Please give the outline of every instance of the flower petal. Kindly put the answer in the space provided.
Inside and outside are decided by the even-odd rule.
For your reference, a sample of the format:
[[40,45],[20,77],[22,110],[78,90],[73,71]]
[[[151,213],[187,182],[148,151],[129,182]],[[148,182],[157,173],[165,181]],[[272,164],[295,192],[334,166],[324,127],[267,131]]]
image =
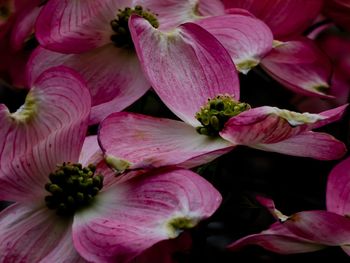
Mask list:
[[79,163],[80,163],[84,166],[86,166],[91,163],[96,164],[103,160],[103,153],[98,144],[97,135],[92,135],[86,137],[83,144],[79,159]]
[[260,233],[246,236],[234,242],[228,246],[228,250],[237,250],[242,248],[248,245],[258,245],[268,250],[281,254],[285,254],[302,253],[316,251],[325,248],[325,246],[320,244],[314,243],[311,241],[295,235],[286,228],[280,223],[278,222],[272,225],[271,225],[269,229]]
[[140,5],[147,8],[152,13],[157,15],[157,19],[159,23],[159,29],[163,31],[172,30],[181,24],[190,21],[194,20],[198,18],[197,9],[196,11],[197,6],[197,2],[192,0],[184,0],[180,1],[168,0],[157,1],[153,0],[137,0],[133,2],[136,5]]
[[42,199],[45,193],[44,186],[48,179],[48,175],[56,169],[56,165],[68,161],[78,161],[79,154],[85,137],[90,109],[90,96],[85,86],[73,72],[63,67],[57,67],[44,72],[34,83],[24,106],[15,113],[10,114],[3,105],[0,119],[2,123],[0,131],[3,139],[1,146],[0,185],[0,199],[14,201],[31,202],[32,199]]
[[36,19],[42,7],[38,7],[38,1],[34,1],[28,5],[25,9],[21,11],[18,15],[11,31],[11,46],[13,50],[18,51],[22,49],[23,48],[26,41],[30,37],[33,32]]
[[[330,86],[329,82],[332,72],[332,67],[329,58],[319,50],[317,46],[310,40],[306,38],[299,38],[301,39],[280,43],[268,54],[264,58],[261,63],[263,68],[266,70],[269,75],[286,87],[299,94],[310,96],[316,96],[325,98],[329,98],[333,96],[328,95]],[[306,52],[308,55],[304,56]]]
[[144,71],[152,86],[165,104],[178,116],[186,122],[194,126],[198,126],[199,122],[195,119],[195,113],[207,102],[208,98],[212,98],[220,94],[228,94],[234,96],[238,101],[239,97],[239,85],[237,73],[229,55],[222,45],[209,33],[197,25],[190,23],[184,24],[175,30],[167,33],[163,33],[155,29],[145,20],[139,17],[132,16],[129,21],[129,25],[133,40]]
[[44,47],[48,49],[64,53],[81,53],[111,42],[110,37],[113,33],[110,23],[114,18],[119,8],[123,8],[128,1],[116,1],[102,0],[98,1],[90,0],[74,0],[70,1],[54,0],[50,0],[43,8],[36,22],[36,36],[40,44]]
[[237,70],[245,74],[253,67],[260,63],[261,58],[272,49],[273,36],[271,31],[267,26],[267,25],[258,19],[252,16],[239,14],[231,14],[227,15],[219,16],[205,18],[195,22],[197,24],[201,26],[217,38],[229,52],[237,68]]
[[[99,139],[100,145],[104,152],[107,160],[116,170],[120,170],[140,168],[150,168],[171,165],[182,165],[188,161],[192,161],[192,159],[218,150],[230,150],[233,146],[229,143],[219,138],[215,139],[197,133],[193,127],[182,122],[168,119],[157,118],[138,114],[126,113],[115,113],[106,118],[100,125],[99,134]],[[204,158],[204,161],[209,161]]]
[[350,157],[344,160],[334,167],[328,177],[327,188],[327,195],[326,193],[327,201],[327,209],[328,211],[336,213],[340,215],[349,216],[350,214]]
[[309,157],[320,160],[334,160],[342,158],[345,154],[347,150],[345,145],[343,142],[339,141],[329,134],[316,132],[308,131],[295,136],[280,142],[276,143],[268,144],[264,144],[250,145],[250,147],[266,151],[270,151],[290,155],[304,157]]
[[291,36],[301,33],[310,25],[320,12],[323,5],[323,1],[315,0],[310,0],[306,1],[302,0],[222,0],[226,8],[242,8],[248,10],[257,17],[264,21],[271,29],[276,39],[280,40],[288,38]]
[[45,207],[42,208],[19,204],[14,204],[0,213],[0,246],[1,260],[4,262],[38,262],[42,260],[49,262],[55,262],[48,260],[56,258],[53,255],[64,248],[70,248],[59,256],[60,262],[78,262],[70,260],[78,257],[72,245],[71,238],[70,220],[63,220],[57,216],[54,212],[49,210]]
[[337,120],[341,115],[345,108],[345,107],[339,108],[319,114],[300,113],[268,106],[264,106],[262,107],[254,108],[241,113],[238,115],[229,119],[225,125],[224,129],[219,133],[223,138],[235,144],[253,145],[261,143],[276,143],[282,141],[298,134],[329,123],[329,122]]
[[283,225],[296,235],[313,241],[318,243],[332,246],[337,245],[350,245],[350,222],[349,218],[333,213],[326,211],[305,211],[297,213],[290,217]]
[[86,81],[92,96],[92,106],[90,120],[90,124],[95,124],[99,122],[111,113],[123,110],[142,96],[151,86],[145,78],[135,53],[120,49],[110,44],[98,49],[82,54],[65,55],[47,50],[39,47],[32,55],[27,65],[27,78],[32,79],[46,69],[53,66],[62,64],[71,68],[79,72]]
[[115,184],[115,189],[111,188],[97,196],[95,210],[83,211],[75,215],[73,226],[73,240],[76,248],[83,257],[90,261],[97,262],[126,262],[160,241],[173,238],[179,235],[184,229],[194,227],[198,222],[211,216],[218,207],[221,201],[221,197],[218,191],[202,178],[191,171],[179,169],[175,170],[165,169],[161,170],[155,170],[143,176],[139,176],[120,184]]
[[198,11],[201,15],[206,16],[212,16],[225,14],[225,9],[223,4],[221,0],[201,0],[197,2],[198,7]]

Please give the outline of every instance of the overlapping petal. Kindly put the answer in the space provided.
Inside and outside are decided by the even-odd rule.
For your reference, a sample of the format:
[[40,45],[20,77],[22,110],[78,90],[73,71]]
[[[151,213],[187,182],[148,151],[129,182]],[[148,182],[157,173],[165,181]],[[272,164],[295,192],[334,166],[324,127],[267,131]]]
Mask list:
[[310,240],[314,242],[331,246],[338,245],[350,245],[350,222],[349,218],[330,212],[319,210],[321,211],[305,211],[297,213],[291,216],[290,219],[285,222],[283,225],[295,234],[299,236]]
[[241,8],[249,10],[253,14],[265,22],[271,29],[276,39],[280,40],[301,33],[310,25],[320,12],[323,5],[323,0],[310,0],[306,1],[302,0],[222,0],[226,8]]
[[45,260],[49,261],[59,257],[56,253],[60,251],[61,247],[70,248],[60,254],[59,262],[80,262],[74,259],[78,258],[77,254],[72,247],[72,243],[70,239],[71,233],[69,225],[71,220],[59,220],[55,213],[44,208],[19,204],[14,204],[0,213],[0,233],[1,231],[0,241],[1,260],[4,262],[38,262],[41,260]]
[[86,81],[92,96],[92,106],[90,120],[90,124],[95,124],[99,122],[108,115],[113,112],[121,111],[141,97],[150,87],[142,72],[135,52],[130,52],[117,48],[111,44],[82,54],[66,55],[50,51],[39,47],[32,55],[27,65],[27,78],[31,80],[47,68],[57,65],[63,64],[74,69],[82,75]]
[[1,199],[15,201],[30,202],[34,200],[43,199],[45,192],[44,186],[48,179],[48,175],[56,169],[56,165],[66,161],[77,161],[79,156],[87,128],[87,122],[90,111],[90,95],[83,82],[74,72],[64,67],[56,67],[46,71],[33,82],[33,87],[27,97],[27,101],[17,112],[10,114],[7,109],[3,107],[1,132],[4,140],[1,146],[1,162],[0,191]]
[[123,9],[131,1],[123,0],[116,1],[104,0],[99,1],[89,0],[71,0],[73,1],[50,0],[43,8],[36,22],[36,36],[40,44],[44,47],[48,49],[64,53],[81,53],[103,45],[110,42],[110,37],[113,33],[110,23],[114,18],[119,8]]
[[270,151],[290,155],[304,157],[309,157],[320,160],[334,160],[339,159],[343,157],[347,151],[346,147],[344,143],[338,140],[329,134],[309,131],[301,133],[292,137],[276,143],[262,144],[250,145],[250,147],[266,151]]
[[198,126],[199,122],[195,119],[195,113],[206,103],[208,98],[212,98],[220,94],[229,94],[239,100],[239,88],[237,72],[233,63],[229,55],[222,45],[209,33],[196,24],[188,23],[182,25],[175,30],[165,33],[155,29],[145,20],[139,17],[132,16],[129,21],[129,26],[136,49],[144,71],[152,86],[165,104],[178,116],[186,122],[194,126]]
[[346,105],[319,114],[301,113],[285,110],[274,107],[265,106],[256,108],[243,112],[236,116],[228,120],[220,134],[223,138],[230,141],[235,144],[244,144],[251,145],[259,143],[275,143],[286,139],[298,134],[312,129],[317,128],[339,119],[345,111]]
[[[106,118],[100,125],[99,134],[99,142],[109,163],[117,170],[158,167],[168,165],[184,165],[189,162],[195,165],[214,159],[218,156],[217,151],[221,150],[226,152],[234,148],[230,143],[219,138],[212,138],[198,134],[193,127],[182,122],[174,120],[157,118],[143,115],[128,113],[115,113]],[[195,157],[202,159],[193,160]]]
[[315,243],[307,239],[301,237],[294,234],[285,227],[280,223],[278,222],[272,225],[271,225],[269,229],[257,234],[253,234],[242,238],[234,242],[228,246],[228,250],[235,250],[240,249],[248,245],[258,245],[268,250],[272,251],[276,253],[285,254],[300,253],[311,252],[319,250],[325,248],[325,246],[321,244]]
[[311,40],[304,38],[299,38],[299,39],[278,44],[271,52],[266,55],[262,61],[262,67],[267,71],[270,76],[274,78],[286,87],[299,94],[310,96],[316,96],[326,98],[330,98],[329,93],[330,86],[329,81],[331,79],[332,69],[331,63],[328,57],[318,49],[316,45]]
[[327,209],[328,211],[336,213],[340,215],[348,216],[350,213],[350,158],[347,158],[334,167],[330,174],[328,178],[327,185],[327,195],[326,193]]
[[247,73],[254,66],[258,65],[263,56],[272,49],[273,36],[271,31],[265,23],[255,17],[236,12],[238,13],[220,16],[216,16],[205,18],[195,22],[197,24],[204,28],[218,39],[229,52],[237,68],[237,70],[243,73]]
[[[28,151],[32,155],[32,148],[39,142],[45,139],[51,134],[52,144],[57,142],[56,134],[63,131],[67,133],[82,129],[78,134],[82,134],[85,131],[83,127],[87,125],[84,121],[89,116],[91,104],[90,99],[90,95],[83,81],[75,72],[64,67],[56,67],[46,71],[31,83],[32,88],[27,96],[25,104],[14,113],[10,113],[5,106],[2,105],[0,118],[1,122],[0,134],[2,139],[0,145],[1,170],[5,169],[9,165],[13,166],[14,159],[20,162],[25,161],[25,155]],[[75,152],[76,156],[80,154]]]
[[202,178],[189,170],[158,170],[148,174],[136,177],[121,184],[115,184],[115,189],[111,188],[107,191],[100,194],[93,211],[83,211],[75,215],[73,226],[73,238],[74,244],[79,253],[87,260],[95,262],[121,262],[128,261],[159,241],[176,237],[183,229],[195,226],[199,221],[211,216],[221,202],[221,196],[211,185]]

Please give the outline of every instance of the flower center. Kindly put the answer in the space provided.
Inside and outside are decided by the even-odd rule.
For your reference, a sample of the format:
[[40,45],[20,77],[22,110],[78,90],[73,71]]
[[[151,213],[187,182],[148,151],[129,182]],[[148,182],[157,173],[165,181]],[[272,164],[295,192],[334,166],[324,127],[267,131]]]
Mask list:
[[99,191],[103,186],[103,176],[99,174],[94,176],[95,170],[96,170],[95,166],[91,164],[83,168],[81,164],[64,163],[58,167],[57,170],[49,175],[50,182],[45,185],[45,189],[52,194],[45,197],[46,206],[50,209],[56,209],[57,215],[68,216],[73,215],[77,210],[90,204]]
[[144,11],[142,6],[137,5],[133,8],[126,7],[124,10],[118,9],[119,12],[114,20],[110,22],[112,28],[115,33],[111,36],[111,40],[117,47],[122,48],[134,48],[130,32],[128,25],[128,20],[132,14],[136,14],[142,17],[148,21],[154,28],[158,28],[159,23],[155,15],[148,10]]
[[203,126],[197,127],[197,132],[204,135],[213,136],[218,136],[219,133],[223,128],[225,124],[230,118],[239,114],[244,111],[250,109],[250,105],[246,103],[242,103],[233,99],[230,95],[219,95],[212,99],[208,99],[208,103],[204,106],[196,113],[195,117]]

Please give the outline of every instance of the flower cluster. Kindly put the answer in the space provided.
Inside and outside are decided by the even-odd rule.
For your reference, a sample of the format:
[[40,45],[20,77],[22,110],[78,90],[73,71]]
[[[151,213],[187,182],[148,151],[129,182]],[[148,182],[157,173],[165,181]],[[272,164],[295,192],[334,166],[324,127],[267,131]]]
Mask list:
[[[257,195],[256,200],[273,215],[276,221],[267,229],[257,234],[250,231],[227,242],[219,248],[233,255],[240,248],[254,244],[277,253],[288,254],[316,251],[329,246],[339,246],[350,256],[349,230],[350,159],[346,158],[347,140],[323,126],[346,120],[346,114],[350,83],[349,53],[350,7],[346,0],[178,0],[98,0],[0,0],[0,94],[21,89],[26,99],[16,110],[7,99],[0,106],[0,199],[7,206],[0,213],[0,262],[179,262],[172,256],[175,252],[192,251],[192,230],[209,223],[215,212],[224,214],[227,195],[219,186],[224,183],[211,179],[206,173],[220,159],[245,147],[263,154],[270,152],[320,163],[331,161],[338,162],[328,177],[326,209],[303,211],[287,216],[276,209],[272,199]],[[288,106],[281,108],[284,98],[273,104],[260,99],[248,81],[255,76],[261,76],[253,85],[263,90],[262,82],[279,87],[272,93],[268,90],[259,91],[267,98],[274,97],[279,92],[288,94]],[[134,109],[144,103],[147,107],[160,108],[152,112]],[[228,171],[234,177],[238,169]],[[213,172],[218,179],[222,173]],[[240,171],[247,178],[251,174]]]

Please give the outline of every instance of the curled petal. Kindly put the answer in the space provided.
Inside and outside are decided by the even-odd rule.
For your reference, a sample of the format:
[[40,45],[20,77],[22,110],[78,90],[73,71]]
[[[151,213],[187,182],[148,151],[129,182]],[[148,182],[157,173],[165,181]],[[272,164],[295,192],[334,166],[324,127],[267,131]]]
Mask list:
[[311,40],[304,38],[299,38],[301,39],[281,43],[275,46],[275,47],[271,52],[266,55],[262,61],[262,66],[267,72],[271,76],[287,88],[288,88],[297,93],[308,96],[315,96],[325,98],[333,98],[329,94],[330,85],[329,82],[332,72],[332,68],[331,63],[328,57],[318,49],[316,45]]
[[346,106],[338,108],[318,114],[302,113],[295,112],[274,107],[265,106],[263,107],[254,108],[241,113],[238,115],[229,119],[224,128],[220,133],[223,138],[235,144],[255,145],[261,143],[267,144],[272,143],[276,143],[284,140],[303,132],[322,126],[338,119],[342,116]]
[[248,245],[257,245],[262,247],[273,252],[281,254],[285,254],[302,253],[316,251],[325,248],[325,246],[311,241],[304,238],[298,236],[294,234],[286,228],[280,223],[276,223],[271,225],[269,229],[257,234],[249,235],[238,240],[229,245],[228,248],[230,250],[235,250],[240,249]]
[[350,245],[350,222],[349,218],[333,213],[326,211],[305,211],[297,213],[290,217],[283,225],[296,235],[312,241],[316,243],[332,246],[337,245]]
[[[2,139],[0,143],[0,168],[3,169],[12,164],[13,160],[23,158],[26,152],[30,152],[35,145],[46,138],[51,134],[53,143],[57,143],[57,140],[66,140],[66,138],[59,136],[61,130],[65,134],[72,132],[76,138],[71,140],[81,141],[77,148],[81,147],[87,126],[86,120],[89,116],[91,104],[90,95],[82,79],[73,71],[65,67],[60,66],[48,70],[43,73],[31,83],[32,88],[27,96],[25,104],[14,113],[10,113],[4,105],[1,106],[0,115],[1,128],[0,133]],[[79,153],[75,147],[69,147],[72,156],[78,157]]]
[[301,133],[295,136],[277,143],[266,144],[262,144],[250,145],[250,147],[266,151],[270,151],[290,155],[304,157],[309,157],[320,160],[334,160],[339,159],[343,157],[347,151],[346,147],[344,143],[336,139],[332,136],[328,134],[309,131],[307,132]]
[[193,227],[200,221],[211,216],[218,207],[221,201],[221,196],[211,185],[198,175],[188,170],[177,169],[153,170],[153,171],[118,184],[97,196],[95,209],[76,214],[73,225],[73,240],[76,248],[83,257],[94,262],[126,262],[160,241],[177,237],[185,229]]
[[100,125],[99,134],[99,141],[108,162],[114,169],[119,170],[142,168],[150,168],[171,165],[186,165],[187,161],[195,165],[208,161],[208,154],[213,153],[213,158],[217,157],[216,151],[220,150],[229,151],[233,146],[229,143],[219,138],[213,139],[203,135],[198,134],[193,127],[182,122],[168,119],[164,119],[129,113],[115,113],[106,118]]
[[252,16],[237,13],[235,14],[231,14],[220,16],[208,17],[195,22],[197,24],[201,26],[217,38],[229,52],[237,68],[237,70],[243,73],[247,73],[250,69],[259,64],[262,57],[272,49],[273,36],[271,31],[267,26],[267,25],[258,19]]
[[347,216],[350,215],[350,158],[347,158],[334,167],[330,174],[328,178],[327,187],[327,210],[338,214]]
[[165,104],[179,117],[186,122],[194,126],[198,126],[199,122],[195,119],[195,113],[200,110],[200,107],[206,104],[207,100],[221,94],[228,94],[235,97],[237,101],[239,98],[239,85],[237,73],[234,65],[229,55],[222,45],[209,33],[196,24],[188,23],[182,25],[177,29],[167,33],[162,32],[153,28],[146,20],[136,16],[132,16],[129,21],[129,25],[133,40],[144,71],[152,86]]

